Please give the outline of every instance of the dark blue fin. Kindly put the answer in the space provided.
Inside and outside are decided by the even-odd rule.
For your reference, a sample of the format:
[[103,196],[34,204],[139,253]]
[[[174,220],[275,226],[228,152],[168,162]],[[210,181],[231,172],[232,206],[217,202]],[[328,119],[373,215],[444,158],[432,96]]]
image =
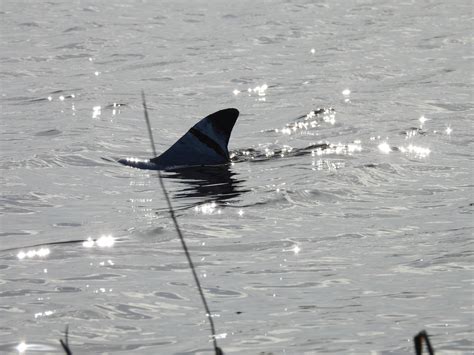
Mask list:
[[232,108],[228,108],[214,113],[204,118],[195,125],[173,145],[161,155],[150,160],[126,159],[120,159],[119,162],[126,165],[142,169],[146,169],[163,170],[184,167],[212,165],[220,165],[228,163],[230,160],[228,149],[228,144],[233,127],[239,115],[239,110]]

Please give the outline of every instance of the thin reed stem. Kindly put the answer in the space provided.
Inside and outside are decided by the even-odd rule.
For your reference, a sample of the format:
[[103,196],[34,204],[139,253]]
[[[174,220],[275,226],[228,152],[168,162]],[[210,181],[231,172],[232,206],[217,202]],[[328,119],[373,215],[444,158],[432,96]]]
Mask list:
[[[169,196],[165,187],[162,175],[160,170],[157,170],[160,184],[164,194],[168,206],[169,212],[182,246],[197,287],[210,324],[214,348],[216,355],[220,355],[223,354],[222,350],[218,347],[217,342],[215,328],[212,316],[196,271],[187,246],[175,215]],[[142,100],[146,122],[154,156],[155,157],[157,156],[150,122],[148,114],[144,91],[142,91]]]

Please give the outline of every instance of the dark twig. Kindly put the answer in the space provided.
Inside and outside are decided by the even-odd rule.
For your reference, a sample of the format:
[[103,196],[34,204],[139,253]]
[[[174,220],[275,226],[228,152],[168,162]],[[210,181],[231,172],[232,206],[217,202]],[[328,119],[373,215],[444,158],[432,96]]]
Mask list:
[[414,338],[415,351],[416,355],[422,355],[423,351],[423,340],[426,344],[427,349],[429,355],[434,355],[434,351],[431,345],[427,332],[423,330],[418,333]]
[[[161,172],[158,170],[159,181],[168,206],[170,215],[178,235],[192,273],[208,318],[210,325],[214,348],[216,355],[223,355],[223,351],[218,347],[217,342],[215,328],[211,313],[209,308],[202,288],[187,246],[175,215],[169,196],[165,187]],[[142,100],[146,122],[154,156],[157,157],[154,141],[146,104],[144,91],[142,91]]]
[[60,339],[60,343],[62,346],[64,351],[65,351],[67,355],[72,355],[72,351],[70,349],[68,339],[68,326],[66,326],[65,333],[65,338],[64,342],[63,339]]

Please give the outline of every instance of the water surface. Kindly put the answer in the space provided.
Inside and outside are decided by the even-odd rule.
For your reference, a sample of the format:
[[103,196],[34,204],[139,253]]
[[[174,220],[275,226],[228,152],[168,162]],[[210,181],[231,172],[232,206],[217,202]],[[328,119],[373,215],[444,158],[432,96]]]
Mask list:
[[[201,118],[224,107],[237,107],[241,113],[229,145],[237,161],[216,173],[168,174],[166,182],[214,316],[221,346],[226,353],[247,354],[357,353],[404,354],[412,352],[411,336],[426,328],[437,351],[454,354],[473,352],[472,163],[472,4],[468,1],[277,1],[269,2],[171,1],[167,2],[127,1],[116,2],[72,1],[31,2],[1,1],[1,138],[0,163],[2,186],[0,254],[0,353],[61,353],[58,340],[69,323],[71,347],[78,353],[194,354],[210,352],[209,328],[155,174],[125,167],[103,160],[129,156],[150,157],[150,148],[141,106],[140,90],[146,91],[157,149],[163,151]],[[335,110],[305,118],[312,111],[322,107]],[[324,143],[325,149],[308,149],[301,155],[296,150]]]

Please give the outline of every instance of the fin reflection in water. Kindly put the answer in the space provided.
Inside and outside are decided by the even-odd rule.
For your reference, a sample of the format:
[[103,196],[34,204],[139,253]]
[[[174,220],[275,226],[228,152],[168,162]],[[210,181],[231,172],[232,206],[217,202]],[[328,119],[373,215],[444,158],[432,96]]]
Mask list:
[[[206,200],[211,200],[217,202],[221,202],[235,198],[249,191],[249,190],[242,186],[245,180],[237,178],[237,174],[232,171],[230,167],[226,165],[220,166],[192,167],[168,171],[162,175],[165,178],[175,179],[184,184],[183,189],[178,190],[172,195],[176,198],[203,198]],[[203,201],[198,202],[202,203]]]

